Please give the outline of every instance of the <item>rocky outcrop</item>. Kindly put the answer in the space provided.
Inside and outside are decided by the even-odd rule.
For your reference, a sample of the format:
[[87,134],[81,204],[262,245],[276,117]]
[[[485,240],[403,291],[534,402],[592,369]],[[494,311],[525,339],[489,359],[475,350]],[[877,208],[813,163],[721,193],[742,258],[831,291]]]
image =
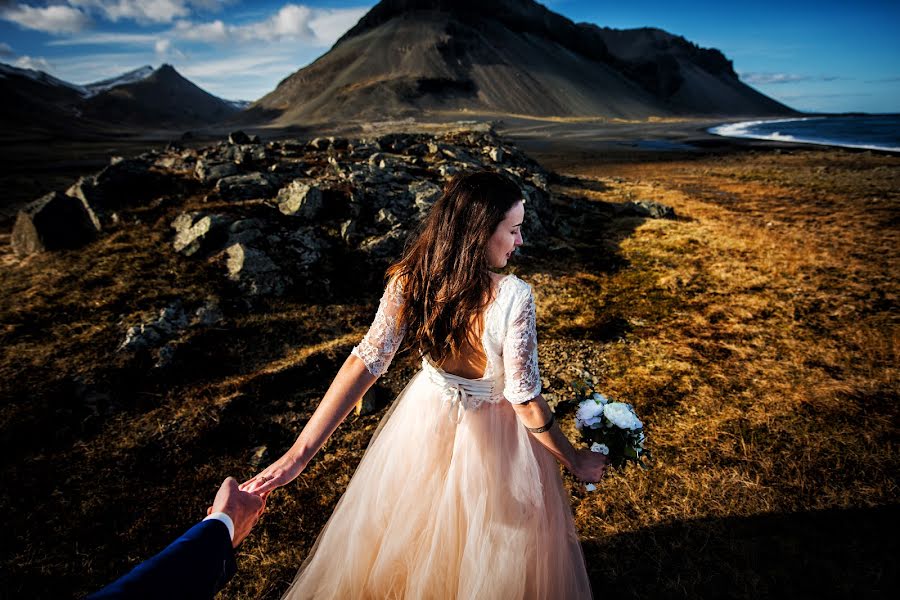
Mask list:
[[17,256],[23,256],[47,250],[76,248],[92,240],[100,230],[100,224],[92,209],[84,200],[65,195],[58,192],[52,192],[31,203],[18,213],[11,237],[12,249]]
[[[337,272],[378,273],[401,253],[405,243],[439,197],[448,179],[455,173],[486,168],[505,174],[517,183],[527,204],[523,233],[530,253],[546,248],[553,233],[569,231],[550,205],[549,174],[512,144],[498,137],[488,125],[436,134],[396,133],[354,139],[323,137],[257,143],[236,131],[229,140],[197,150],[174,145],[130,159],[117,159],[99,173],[81,178],[65,195],[57,193],[38,201],[29,213],[24,213],[13,237],[17,253],[25,254],[38,248],[70,247],[87,241],[101,226],[91,215],[98,211],[111,223],[128,226],[141,214],[171,229],[168,248],[183,257],[185,269],[209,268],[226,288],[244,296],[276,296],[290,291],[304,293],[312,282],[329,280]],[[621,208],[621,215],[669,216],[663,207],[643,203]]]
[[172,363],[177,349],[190,329],[201,329],[218,324],[225,318],[216,300],[211,300],[192,310],[186,309],[181,300],[176,300],[164,308],[160,309],[156,317],[131,326],[127,326],[124,338],[117,348],[117,352],[129,352],[134,353],[144,351],[154,353],[156,358],[155,367],[167,367]]

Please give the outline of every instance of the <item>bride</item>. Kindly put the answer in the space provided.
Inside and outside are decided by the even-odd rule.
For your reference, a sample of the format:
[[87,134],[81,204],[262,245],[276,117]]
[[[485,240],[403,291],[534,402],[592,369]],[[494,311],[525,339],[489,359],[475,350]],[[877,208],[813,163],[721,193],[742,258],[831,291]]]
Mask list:
[[347,488],[286,593],[284,598],[389,599],[553,599],[592,598],[583,556],[557,460],[583,482],[599,481],[608,462],[604,455],[574,448],[555,423],[552,412],[540,393],[534,301],[531,286],[514,275],[497,275],[523,241],[520,229],[526,212],[520,189],[506,176],[486,170],[453,176],[399,260],[388,269],[385,290],[370,329],[341,367],[325,396],[289,451],[240,487],[263,496],[295,479],[379,376],[383,374],[403,341],[422,358],[422,365],[383,416]]

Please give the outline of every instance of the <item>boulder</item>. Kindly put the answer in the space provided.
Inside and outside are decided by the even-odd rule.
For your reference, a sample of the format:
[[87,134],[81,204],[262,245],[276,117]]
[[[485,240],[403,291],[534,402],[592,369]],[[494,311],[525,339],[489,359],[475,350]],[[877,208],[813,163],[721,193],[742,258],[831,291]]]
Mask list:
[[254,218],[236,220],[227,227],[227,233],[228,237],[226,245],[229,246],[239,243],[247,244],[257,241],[263,237],[262,231],[265,227],[265,223],[262,220]]
[[278,192],[277,199],[279,211],[286,215],[314,219],[320,212],[323,206],[323,194],[319,187],[311,185],[301,180],[294,180]]
[[371,258],[380,260],[398,256],[402,250],[409,232],[405,228],[398,226],[383,235],[370,237],[364,240],[360,245],[359,249]]
[[274,190],[274,185],[265,174],[258,172],[242,175],[234,175],[222,178],[217,183],[215,188],[220,198],[227,201],[243,200],[257,198],[267,198],[271,196]]
[[52,192],[27,205],[18,213],[11,237],[12,249],[17,256],[24,256],[38,252],[79,247],[94,239],[100,229],[100,223],[91,208],[84,200],[56,192]]
[[496,163],[502,163],[504,156],[504,150],[500,147],[486,147],[485,150],[492,161]]
[[121,209],[140,205],[148,200],[170,193],[177,187],[175,178],[151,169],[154,161],[142,158],[126,159],[114,156],[109,165],[93,176],[82,177],[65,192],[87,203],[100,219],[101,224],[108,221],[112,213]]
[[229,134],[228,141],[231,144],[247,144],[251,143],[250,138],[247,134],[239,130]]
[[432,182],[425,180],[420,180],[408,185],[408,191],[413,196],[415,206],[419,212],[427,212],[440,197],[442,193],[442,188]]
[[195,169],[195,175],[201,182],[214,184],[223,178],[235,175],[240,171],[234,162],[214,162],[203,158],[198,160]]
[[182,213],[172,222],[171,226],[176,232],[173,244],[174,250],[185,256],[192,256],[201,251],[208,253],[221,247],[227,237],[224,230],[228,220],[225,216],[216,214],[208,215],[201,213]]
[[227,255],[226,266],[229,279],[237,283],[242,290],[250,296],[281,295],[291,280],[283,275],[278,266],[264,252],[242,243],[238,243],[228,247],[226,251]]
[[304,227],[285,235],[282,246],[292,253],[292,257],[291,262],[291,266],[304,270],[308,269],[320,261],[329,244],[319,236],[316,230],[311,227]]
[[676,215],[673,208],[658,202],[647,200],[639,200],[619,204],[614,206],[615,212],[621,216],[636,216],[650,218],[658,218],[675,219]]

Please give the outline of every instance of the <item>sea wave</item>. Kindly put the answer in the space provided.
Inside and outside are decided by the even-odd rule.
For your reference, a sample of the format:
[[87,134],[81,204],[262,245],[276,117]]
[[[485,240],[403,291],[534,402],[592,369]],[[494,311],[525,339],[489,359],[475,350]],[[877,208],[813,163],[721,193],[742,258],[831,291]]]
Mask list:
[[[707,132],[719,136],[798,143],[834,146],[883,151],[900,152],[900,146],[863,143],[856,140],[840,140],[811,136],[809,134],[785,133],[781,131],[759,131],[760,126],[768,127],[773,124],[788,124],[828,119],[830,117],[806,117],[802,118],[776,119],[745,121],[734,123],[728,123],[709,128]],[[787,125],[778,129],[791,129]]]

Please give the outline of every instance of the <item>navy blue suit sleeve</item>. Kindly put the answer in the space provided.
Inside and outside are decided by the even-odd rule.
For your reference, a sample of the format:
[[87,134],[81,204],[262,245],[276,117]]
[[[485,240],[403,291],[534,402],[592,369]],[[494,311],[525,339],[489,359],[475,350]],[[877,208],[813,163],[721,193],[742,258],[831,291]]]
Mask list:
[[137,566],[131,571],[106,587],[88,596],[87,600],[162,598],[166,600],[211,598],[223,587],[236,571],[234,552],[227,527],[219,520],[210,519],[197,524],[158,554]]

